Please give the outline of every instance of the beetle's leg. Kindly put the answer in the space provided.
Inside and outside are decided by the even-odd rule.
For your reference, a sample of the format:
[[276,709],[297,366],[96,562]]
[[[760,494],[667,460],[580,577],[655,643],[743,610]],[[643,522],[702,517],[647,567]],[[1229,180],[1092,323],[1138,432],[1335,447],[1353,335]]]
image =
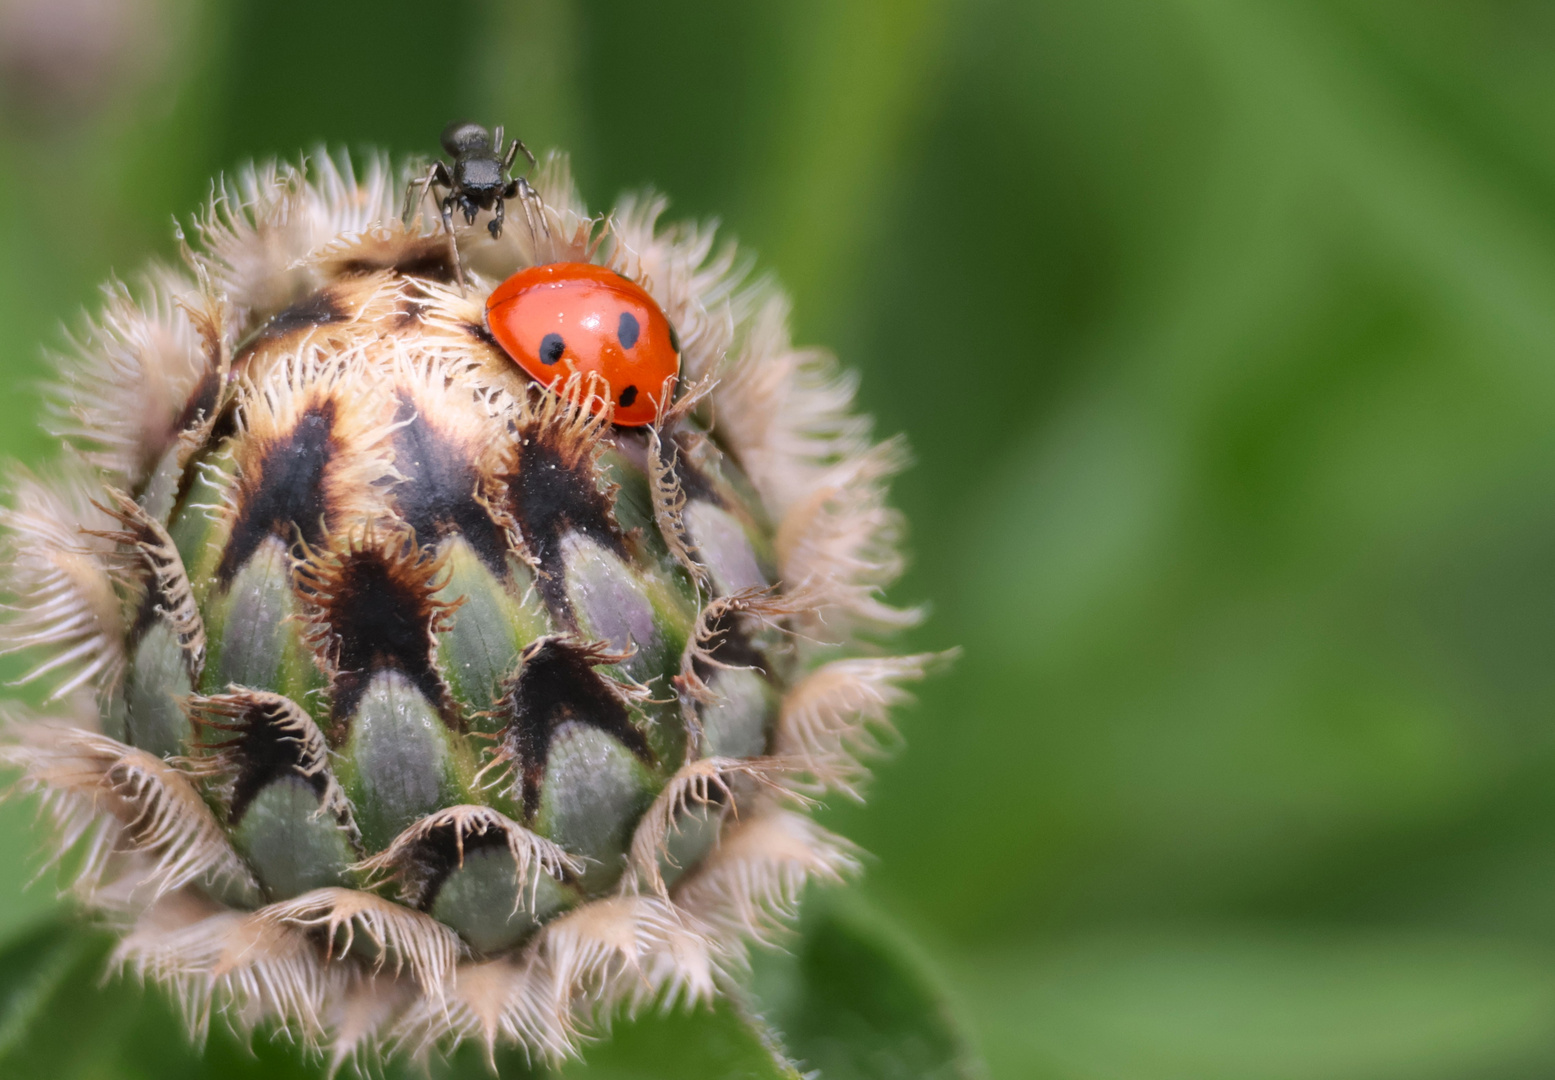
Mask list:
[[441,215],[448,241],[450,257],[455,271],[456,279],[462,296],[465,292],[465,283],[459,251],[455,239],[452,217],[452,209],[455,199],[455,195],[451,193],[441,201]]

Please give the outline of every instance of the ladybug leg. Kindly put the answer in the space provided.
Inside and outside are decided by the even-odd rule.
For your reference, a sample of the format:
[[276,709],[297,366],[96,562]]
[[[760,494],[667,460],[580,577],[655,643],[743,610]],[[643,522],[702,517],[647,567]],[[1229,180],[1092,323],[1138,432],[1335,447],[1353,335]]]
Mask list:
[[450,257],[461,294],[465,294],[465,281],[460,256],[455,238],[452,217],[452,210],[456,196],[451,193],[442,200],[440,205],[443,224],[448,241]]

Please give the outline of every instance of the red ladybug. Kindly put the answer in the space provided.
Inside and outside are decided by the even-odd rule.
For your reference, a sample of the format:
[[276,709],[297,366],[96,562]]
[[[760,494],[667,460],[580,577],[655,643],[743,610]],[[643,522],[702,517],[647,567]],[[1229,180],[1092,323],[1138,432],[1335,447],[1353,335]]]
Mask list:
[[493,337],[517,364],[542,384],[552,388],[574,373],[594,373],[602,378],[615,405],[614,423],[624,426],[643,426],[656,419],[663,395],[672,394],[680,366],[679,341],[666,316],[644,289],[611,269],[587,263],[554,263],[521,270],[499,285],[487,299],[487,322]]

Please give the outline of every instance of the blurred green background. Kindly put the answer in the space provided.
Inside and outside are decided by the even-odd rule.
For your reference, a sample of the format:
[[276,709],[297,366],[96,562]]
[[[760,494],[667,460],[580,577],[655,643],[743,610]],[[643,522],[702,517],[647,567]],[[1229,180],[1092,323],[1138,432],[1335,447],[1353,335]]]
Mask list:
[[[107,273],[173,254],[170,219],[197,206],[213,173],[242,159],[330,142],[427,153],[453,115],[503,123],[535,147],[568,147],[591,204],[646,183],[672,194],[677,215],[715,216],[795,292],[797,338],[830,346],[863,374],[862,401],[884,433],[907,432],[917,461],[895,490],[912,523],[913,568],[894,596],[934,606],[913,647],[966,650],[900,719],[906,748],[880,771],[868,807],[832,806],[826,818],[875,854],[864,888],[943,981],[995,1077],[1070,1080],[1541,1078],[1555,1072],[1555,5],[1527,0],[796,0],[790,3],[225,0],[0,0],[0,451],[30,460],[48,448],[32,426],[42,354]],[[50,913],[47,890],[25,892],[28,810],[0,810],[0,936],[17,935]]]

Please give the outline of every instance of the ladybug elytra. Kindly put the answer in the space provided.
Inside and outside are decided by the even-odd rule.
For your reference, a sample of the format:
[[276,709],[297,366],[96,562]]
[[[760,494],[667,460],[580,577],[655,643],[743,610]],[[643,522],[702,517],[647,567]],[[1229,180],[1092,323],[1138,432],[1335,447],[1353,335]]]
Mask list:
[[488,326],[495,340],[524,371],[552,390],[575,374],[598,376],[614,402],[613,422],[624,427],[651,424],[659,413],[662,398],[673,393],[680,366],[679,341],[667,317],[642,286],[605,267],[587,263],[565,262],[527,268],[511,276],[492,292],[486,304]]

